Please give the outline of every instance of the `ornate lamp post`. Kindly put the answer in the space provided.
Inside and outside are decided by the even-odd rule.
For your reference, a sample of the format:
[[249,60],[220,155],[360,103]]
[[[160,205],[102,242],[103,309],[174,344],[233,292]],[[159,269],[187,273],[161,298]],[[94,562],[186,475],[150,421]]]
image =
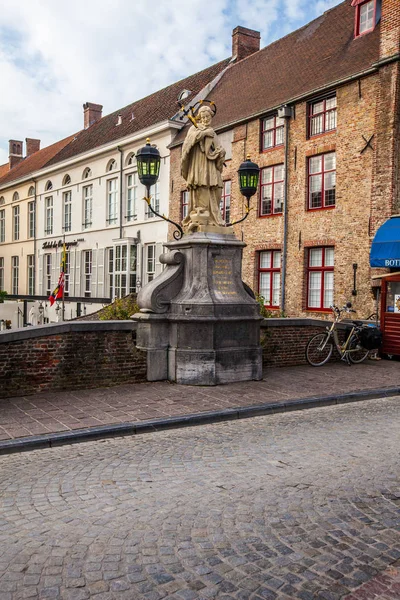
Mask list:
[[249,155],[248,155],[246,160],[240,166],[238,170],[239,187],[242,195],[246,197],[247,201],[245,209],[245,215],[239,220],[229,225],[234,225],[243,221],[247,218],[250,211],[250,198],[256,193],[259,179],[260,168],[257,164],[251,161]]
[[151,204],[151,199],[150,188],[155,185],[159,177],[160,165],[161,159],[159,150],[155,146],[150,144],[150,138],[146,138],[146,145],[137,151],[136,156],[139,181],[146,187],[146,196],[144,199],[152,213],[175,226],[178,230],[173,232],[173,237],[178,240],[182,237],[183,231],[180,225],[155,211]]

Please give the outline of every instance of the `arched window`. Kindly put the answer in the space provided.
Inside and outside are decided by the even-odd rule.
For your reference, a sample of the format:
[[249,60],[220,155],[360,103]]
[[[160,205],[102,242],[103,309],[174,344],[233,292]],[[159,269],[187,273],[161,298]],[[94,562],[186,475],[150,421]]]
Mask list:
[[29,188],[28,195],[29,196],[34,196],[35,194],[35,188],[36,187],[32,186]]
[[90,168],[88,167],[86,167],[83,172],[82,179],[87,179],[91,177],[92,176],[92,172]]
[[109,172],[115,170],[117,167],[117,163],[115,159],[111,159],[107,165],[106,171]]
[[70,178],[69,174],[66,174],[63,179],[62,184],[63,186],[68,185],[71,183],[71,176]]
[[45,187],[45,191],[48,191],[52,189],[53,187],[53,185],[51,181],[49,179],[46,183]]
[[0,199],[0,206],[5,204],[5,200],[3,196],[1,196]]
[[126,166],[131,166],[135,164],[135,153],[133,152],[127,156],[126,162]]
[[12,199],[13,202],[19,200],[19,196],[18,192],[14,192]]

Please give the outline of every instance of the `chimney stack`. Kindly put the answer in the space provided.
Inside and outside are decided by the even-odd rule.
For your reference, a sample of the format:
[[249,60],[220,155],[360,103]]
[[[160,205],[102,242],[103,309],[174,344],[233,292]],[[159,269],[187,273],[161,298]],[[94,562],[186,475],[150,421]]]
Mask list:
[[98,121],[102,118],[102,110],[103,106],[101,105],[88,102],[83,104],[84,114],[84,129],[88,128],[93,124]]
[[232,33],[232,56],[235,57],[237,62],[260,50],[260,32],[242,27],[243,26],[237,26]]
[[9,140],[9,168],[11,169],[21,162],[23,159],[23,142],[16,140]]
[[40,149],[40,145],[41,141],[38,139],[26,138],[25,143],[26,141],[26,157],[30,156],[34,153],[39,151]]

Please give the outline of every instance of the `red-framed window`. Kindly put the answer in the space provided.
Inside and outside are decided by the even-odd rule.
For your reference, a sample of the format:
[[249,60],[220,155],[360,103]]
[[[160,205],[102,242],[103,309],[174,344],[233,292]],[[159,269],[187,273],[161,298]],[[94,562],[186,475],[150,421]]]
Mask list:
[[186,218],[188,214],[189,200],[189,191],[183,191],[181,194],[181,218],[182,220]]
[[220,205],[220,209],[222,216],[223,220],[227,223],[231,222],[230,221],[231,197],[231,180],[223,181],[223,186]]
[[334,247],[316,247],[308,249],[307,278],[307,310],[326,311],[333,304],[334,294]]
[[375,26],[376,22],[376,0],[367,0],[363,1],[357,0],[353,1],[352,5],[356,7],[355,24],[355,37],[360,36],[373,30]]
[[282,164],[264,168],[261,171],[260,198],[259,216],[266,216],[280,214],[283,212],[284,189],[284,165]]
[[313,156],[308,159],[308,209],[312,210],[328,208],[335,208],[336,174],[336,152],[329,152],[331,153]]
[[337,103],[336,94],[329,97],[310,102],[308,106],[309,123],[308,128],[308,136],[311,137],[336,130],[337,124]]
[[279,146],[283,145],[284,141],[284,119],[275,115],[262,119],[261,124],[261,151],[263,151]]
[[258,275],[258,294],[264,298],[264,304],[272,308],[279,308],[280,302],[281,268],[281,250],[268,250],[259,252]]

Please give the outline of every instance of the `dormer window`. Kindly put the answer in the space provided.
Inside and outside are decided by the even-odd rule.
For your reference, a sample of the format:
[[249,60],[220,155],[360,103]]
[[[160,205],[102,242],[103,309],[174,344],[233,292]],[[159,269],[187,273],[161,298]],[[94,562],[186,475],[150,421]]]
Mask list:
[[352,6],[356,8],[355,23],[355,37],[360,36],[373,30],[375,26],[376,22],[376,0],[353,0]]

